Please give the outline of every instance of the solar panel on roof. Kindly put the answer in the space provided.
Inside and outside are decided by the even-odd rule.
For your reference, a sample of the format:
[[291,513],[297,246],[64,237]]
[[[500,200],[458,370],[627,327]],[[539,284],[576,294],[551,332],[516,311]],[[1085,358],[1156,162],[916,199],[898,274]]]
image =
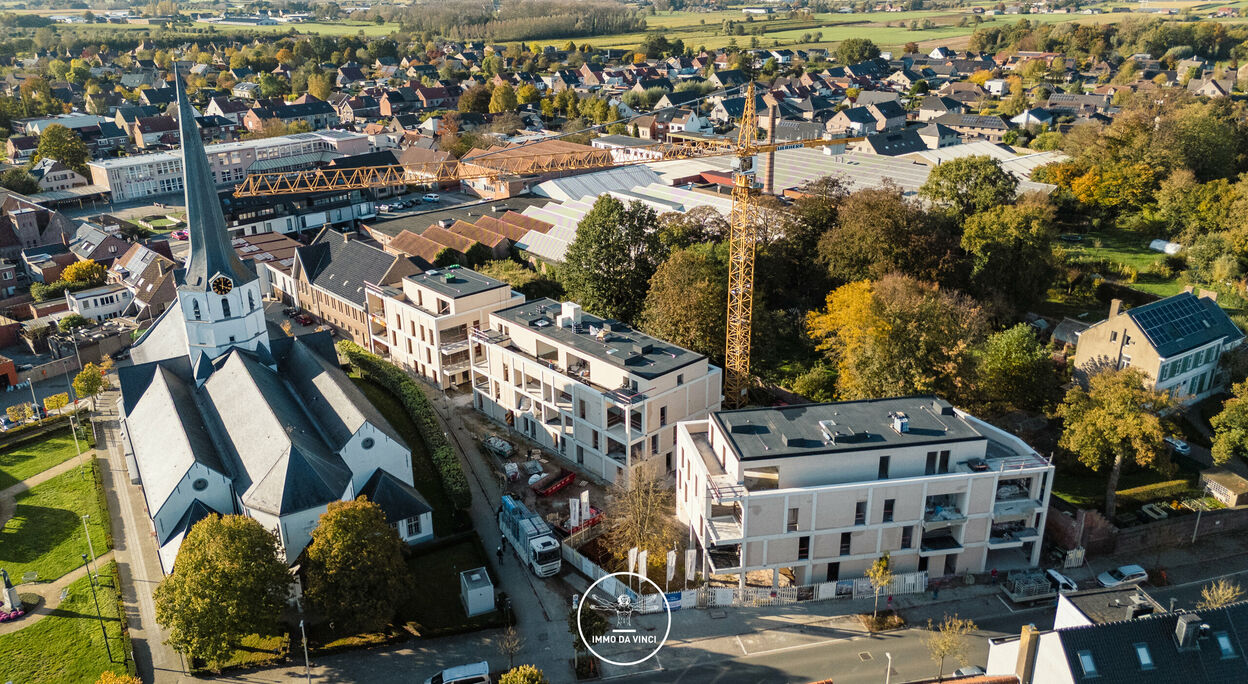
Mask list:
[[1207,327],[1206,315],[1201,305],[1193,298],[1180,298],[1175,300],[1163,302],[1145,311],[1139,312],[1135,317],[1144,333],[1155,346],[1161,346],[1201,330]]

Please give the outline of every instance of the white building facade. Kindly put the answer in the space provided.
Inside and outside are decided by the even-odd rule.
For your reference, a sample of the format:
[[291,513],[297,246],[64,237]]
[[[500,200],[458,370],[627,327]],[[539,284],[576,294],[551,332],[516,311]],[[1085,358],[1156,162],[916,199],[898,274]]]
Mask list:
[[781,569],[791,569],[799,585],[861,577],[874,561],[887,553],[894,573],[925,571],[934,576],[1038,565],[1054,467],[1020,439],[932,397],[904,398],[715,412],[707,419],[682,422],[677,428],[677,514],[700,546],[704,573],[739,575],[742,586],[747,571],[771,570],[776,583]]

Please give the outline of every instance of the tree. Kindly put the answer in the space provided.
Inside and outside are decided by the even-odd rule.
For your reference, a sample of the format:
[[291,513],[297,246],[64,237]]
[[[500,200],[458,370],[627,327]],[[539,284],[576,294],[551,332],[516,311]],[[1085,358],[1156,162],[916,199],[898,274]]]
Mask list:
[[502,281],[524,294],[528,300],[548,298],[558,300],[564,297],[563,287],[557,280],[526,265],[510,259],[486,261],[474,270],[484,275]]
[[980,352],[976,372],[977,395],[992,409],[1002,413],[1008,410],[1038,410],[1048,406],[1058,388],[1058,379],[1049,353],[1038,339],[1032,326],[1020,323],[1011,328],[989,335]]
[[922,640],[932,660],[938,664],[938,680],[942,678],[945,659],[952,656],[962,665],[967,664],[968,637],[978,629],[972,620],[959,618],[956,614],[952,616],[945,615],[940,624],[936,625],[929,618],[927,629],[922,636]]
[[1212,583],[1203,586],[1201,592],[1202,601],[1197,604],[1197,610],[1215,610],[1240,601],[1244,594],[1243,589],[1237,584],[1225,578],[1221,578]]
[[1053,225],[1053,210],[1049,205],[1031,202],[1017,205],[998,205],[971,216],[964,224],[961,245],[973,261],[970,276],[971,289],[982,298],[998,296],[1017,309],[1024,309],[1043,300],[1058,270],[1051,246],[1056,232]]
[[32,159],[32,164],[44,159],[54,159],[84,176],[90,176],[87,163],[91,158],[90,153],[86,145],[76,132],[60,124],[53,124],[44,128]]
[[73,381],[73,389],[79,398],[85,398],[94,396],[109,386],[107,379],[100,367],[93,363],[87,363]]
[[657,562],[680,540],[668,512],[674,504],[672,491],[654,469],[643,465],[630,470],[626,485],[618,482],[612,487],[604,513],[605,534],[610,549],[617,559],[625,559],[631,547],[649,551],[649,556]]
[[878,601],[881,592],[893,582],[894,576],[892,571],[891,571],[888,554],[875,560],[866,572],[866,576],[869,580],[873,589],[874,594],[873,621],[878,617]]
[[306,597],[324,616],[331,616],[331,627],[343,634],[378,631],[390,622],[408,586],[408,570],[402,556],[402,543],[394,529],[390,527],[380,507],[363,496],[355,500],[331,502],[313,532],[305,554]]
[[6,189],[16,193],[28,195],[40,192],[40,188],[37,180],[24,168],[17,167],[6,170],[0,175],[0,186]]
[[68,405],[69,399],[67,391],[66,392],[50,395],[44,398],[43,403],[45,410],[50,412],[58,410]]
[[69,264],[61,273],[60,280],[67,282],[82,282],[92,285],[103,283],[106,275],[106,267],[92,259],[87,259]]
[[219,516],[213,513],[194,525],[183,541],[172,573],[164,578],[154,593],[157,622],[169,632],[168,644],[181,653],[204,660],[210,668],[216,669],[228,659],[246,636],[253,634],[267,635],[276,633],[292,579],[286,564],[281,558],[277,535],[252,518],[240,515]]
[[637,200],[626,206],[619,199],[603,194],[578,225],[575,239],[567,249],[563,271],[563,281],[570,299],[580,303],[587,311],[603,317],[617,319],[627,323],[635,322],[642,311],[648,284],[665,255],[656,232],[657,213]]
[[1241,381],[1232,386],[1231,397],[1226,400],[1221,411],[1210,419],[1214,432],[1211,454],[1215,464],[1223,464],[1235,457],[1242,459],[1248,458],[1248,401],[1244,401],[1248,394],[1248,381]]
[[488,113],[491,100],[491,92],[485,85],[477,85],[470,88],[461,95],[458,101],[458,111],[465,112]]
[[513,625],[509,625],[499,637],[498,646],[499,653],[508,658],[508,668],[514,668],[514,657],[522,650],[525,640],[515,628]]
[[837,368],[837,392],[840,399],[860,399],[933,393],[954,401],[968,396],[974,358],[972,351],[987,330],[985,314],[975,302],[966,297],[905,276],[891,275],[874,282],[863,281],[847,284],[828,294],[824,308],[807,315],[807,333]]
[[659,227],[660,239],[665,249],[673,251],[705,242],[718,242],[727,238],[730,228],[728,221],[719,211],[710,206],[699,206],[684,212],[667,212],[659,216]]
[[499,684],[549,684],[549,681],[541,670],[532,665],[525,665],[516,666],[500,676],[498,680]]
[[717,364],[722,363],[726,338],[727,270],[728,245],[703,244],[676,251],[659,267],[651,279],[639,326],[647,333],[709,357]]
[[1145,387],[1146,375],[1138,368],[1128,367],[1124,369],[1109,369],[1093,374],[1088,381],[1088,388],[1074,386],[1056,412],[1066,422],[1058,445],[1075,455],[1081,463],[1097,472],[1109,467],[1106,490],[1105,513],[1111,520],[1115,514],[1116,490],[1123,465],[1128,461],[1166,473],[1171,469],[1165,442],[1166,433],[1159,415],[1173,404],[1167,393]]
[[519,104],[529,104],[541,101],[541,94],[534,85],[527,83],[515,90],[516,97]]
[[848,38],[839,44],[836,51],[837,61],[844,65],[851,65],[874,59],[879,56],[880,50],[870,39],[862,38]]
[[515,111],[518,105],[518,101],[516,93],[512,86],[504,84],[494,88],[490,96],[488,107],[489,113],[498,113]]
[[324,73],[314,73],[307,76],[307,93],[320,100],[327,100],[333,92],[334,82],[330,74]]
[[91,321],[78,313],[73,313],[62,318],[57,324],[59,329],[64,332],[89,325]]
[[987,156],[969,156],[946,161],[935,167],[919,191],[919,195],[938,205],[947,207],[958,215],[967,216],[1003,204],[1011,203],[1014,199],[1018,181],[1013,175],[1003,169],[999,161]]
[[33,407],[30,403],[20,403],[22,404],[11,405],[6,408],[6,414],[10,421],[14,423],[20,423],[31,418],[34,414]]

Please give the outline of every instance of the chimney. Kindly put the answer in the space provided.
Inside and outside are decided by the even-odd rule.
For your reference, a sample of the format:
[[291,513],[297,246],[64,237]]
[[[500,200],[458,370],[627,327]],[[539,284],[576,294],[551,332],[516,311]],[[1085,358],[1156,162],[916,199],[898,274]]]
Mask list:
[[1204,289],[1200,289],[1198,292],[1198,298],[1206,298],[1216,302],[1218,295],[1219,294],[1215,291]]
[[1022,627],[1020,637],[1016,667],[1016,674],[1019,679],[1020,684],[1031,684],[1033,680],[1037,657],[1040,635],[1034,624],[1029,624]]
[[[771,151],[760,156],[760,175],[762,179],[762,193],[767,194],[774,194],[775,190],[774,183],[775,152]],[[768,143],[774,143],[776,139],[777,104],[768,104],[765,122]]]
[[1121,299],[1116,298],[1111,300],[1109,313],[1108,318],[1112,319],[1119,314],[1122,303]]
[[899,434],[904,434],[909,432],[908,422],[908,418],[904,412],[896,412],[890,414],[892,428]]
[[1175,628],[1175,640],[1179,651],[1195,650],[1199,647],[1197,641],[1202,625],[1200,616],[1192,613],[1186,613],[1178,617]]

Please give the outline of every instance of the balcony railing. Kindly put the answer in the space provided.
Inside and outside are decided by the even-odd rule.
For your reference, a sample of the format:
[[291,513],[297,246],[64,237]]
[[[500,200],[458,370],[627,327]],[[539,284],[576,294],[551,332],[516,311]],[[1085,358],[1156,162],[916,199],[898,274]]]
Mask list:
[[1042,506],[1038,500],[1029,498],[1016,498],[1012,499],[995,501],[993,509],[993,522],[1025,521],[1034,514]]
[[934,530],[948,528],[956,524],[960,524],[966,522],[966,516],[957,508],[945,506],[937,506],[927,511],[924,517],[923,530]]
[[732,516],[716,516],[707,520],[707,531],[710,543],[714,545],[739,542],[743,539],[743,525]]

